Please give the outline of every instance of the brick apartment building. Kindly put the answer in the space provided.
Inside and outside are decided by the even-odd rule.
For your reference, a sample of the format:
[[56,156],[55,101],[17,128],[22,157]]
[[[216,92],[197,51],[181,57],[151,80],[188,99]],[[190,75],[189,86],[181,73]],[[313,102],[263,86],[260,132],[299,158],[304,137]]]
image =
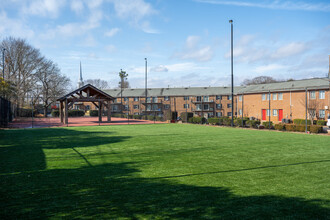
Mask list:
[[[306,110],[306,105],[309,113],[308,117],[314,114],[313,118],[324,119],[330,115],[330,96],[329,91],[330,85],[329,78],[316,78],[314,79],[298,80],[292,81],[236,87],[234,89],[234,116],[254,117],[261,120],[266,121],[270,120],[274,122],[279,122],[284,118],[288,119],[305,118]],[[120,89],[111,89],[104,91],[116,99],[112,106],[112,113],[118,113],[122,111],[133,115],[152,115],[163,116],[169,113],[177,113],[178,117],[183,112],[191,112],[197,116],[211,117],[228,116],[232,116],[231,107],[231,87],[188,87],[184,88],[149,88],[147,91],[147,100],[145,97],[145,89],[124,89],[122,95]]]

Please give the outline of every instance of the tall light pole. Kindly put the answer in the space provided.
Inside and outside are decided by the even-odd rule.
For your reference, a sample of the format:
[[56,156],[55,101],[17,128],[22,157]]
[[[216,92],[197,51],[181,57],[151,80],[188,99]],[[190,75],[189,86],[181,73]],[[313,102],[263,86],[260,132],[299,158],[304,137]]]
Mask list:
[[145,58],[145,104],[146,102],[145,107],[145,115],[146,113],[145,117],[146,121],[147,119],[147,58]]
[[231,125],[233,128],[234,124],[234,96],[233,98],[234,91],[234,87],[233,70],[233,20],[229,20],[229,22],[231,25],[231,92],[232,104],[231,108],[232,116]]
[[4,76],[5,63],[5,59],[4,54],[6,49],[4,47],[3,50],[3,81],[5,77]]

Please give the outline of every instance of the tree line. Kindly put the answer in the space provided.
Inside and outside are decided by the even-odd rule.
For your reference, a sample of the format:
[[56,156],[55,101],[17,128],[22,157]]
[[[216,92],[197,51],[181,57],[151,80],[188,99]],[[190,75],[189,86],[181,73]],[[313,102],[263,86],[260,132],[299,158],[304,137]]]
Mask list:
[[[32,105],[36,105],[37,102],[41,101],[44,109],[45,116],[50,105],[56,101],[56,99],[65,94],[70,84],[70,79],[61,73],[60,69],[56,63],[42,55],[39,50],[32,46],[23,39],[11,37],[9,37],[2,40],[0,44],[4,55],[4,65],[1,65],[1,76],[4,69],[4,77],[1,77],[1,83],[0,96],[4,97],[17,105],[18,109],[20,109],[26,106],[31,106],[28,102],[32,101]],[[28,98],[33,97],[33,101]]]

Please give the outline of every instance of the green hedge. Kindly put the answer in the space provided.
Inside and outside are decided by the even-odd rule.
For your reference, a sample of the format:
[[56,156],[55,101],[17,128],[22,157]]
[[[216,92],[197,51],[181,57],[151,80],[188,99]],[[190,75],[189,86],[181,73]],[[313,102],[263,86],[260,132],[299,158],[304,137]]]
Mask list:
[[316,125],[325,126],[327,122],[326,120],[317,120],[316,123]]
[[142,119],[142,116],[140,115],[133,115],[133,119]]
[[246,123],[247,126],[251,128],[258,128],[258,124],[259,126],[261,122],[258,120],[248,120]]
[[207,122],[207,119],[203,117],[204,118],[200,117],[191,117],[193,118],[189,118],[189,123],[198,124],[202,124],[203,122],[203,124]]
[[220,124],[223,125],[227,126],[231,126],[231,118],[227,116],[222,116],[224,117],[220,117]]
[[274,127],[275,129],[281,131],[285,131],[286,129],[286,124],[278,123],[280,124],[275,124]]
[[295,131],[296,127],[296,125],[294,124],[286,124],[285,128],[286,128],[287,131]]
[[271,121],[269,122],[268,120],[266,123],[266,121],[261,124],[267,129],[270,129],[268,128],[272,129],[273,127],[273,122]]
[[180,118],[181,118],[183,122],[187,122],[186,119],[187,118],[189,122],[189,119],[193,117],[193,113],[191,112],[189,112],[185,113],[187,112],[183,112],[180,114]]
[[59,110],[52,110],[51,114],[53,118],[54,117],[59,117]]
[[98,110],[90,110],[89,112],[90,116],[94,117],[97,116],[98,116]]
[[[294,119],[293,122],[295,125],[305,125],[306,123],[306,119]],[[309,120],[307,120],[307,125],[311,125],[311,121]]]
[[208,118],[208,123],[212,125],[219,125],[219,118]]
[[311,125],[310,128],[310,132],[313,133],[322,133],[322,126],[318,125]]
[[69,110],[68,112],[68,116],[71,117],[81,117],[85,115],[85,112],[82,110]]

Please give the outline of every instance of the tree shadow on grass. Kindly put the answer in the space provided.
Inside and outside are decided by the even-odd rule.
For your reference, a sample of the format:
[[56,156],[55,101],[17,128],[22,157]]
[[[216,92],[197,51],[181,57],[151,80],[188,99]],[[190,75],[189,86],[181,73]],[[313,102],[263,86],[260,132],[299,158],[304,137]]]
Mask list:
[[99,145],[116,143],[124,141],[131,136],[108,136],[114,133],[112,132],[94,132],[68,129],[64,128],[48,128],[46,129],[13,130],[2,131],[0,141],[0,173],[8,173],[30,171],[42,170],[46,169],[45,155],[42,149],[63,149],[70,148],[80,156],[79,152],[75,148],[99,146]]
[[138,164],[130,163],[115,163],[76,169],[37,171],[24,173],[1,175],[0,178],[2,186],[0,190],[2,201],[0,207],[0,218],[26,219],[39,218],[43,219],[52,217],[59,218],[119,219],[117,218],[133,219],[256,219],[269,219],[273,218],[288,219],[328,219],[330,215],[330,200],[311,201],[301,198],[290,198],[279,196],[241,196],[231,193],[230,189],[221,187],[207,187],[179,184],[175,180],[142,178],[138,177]]

